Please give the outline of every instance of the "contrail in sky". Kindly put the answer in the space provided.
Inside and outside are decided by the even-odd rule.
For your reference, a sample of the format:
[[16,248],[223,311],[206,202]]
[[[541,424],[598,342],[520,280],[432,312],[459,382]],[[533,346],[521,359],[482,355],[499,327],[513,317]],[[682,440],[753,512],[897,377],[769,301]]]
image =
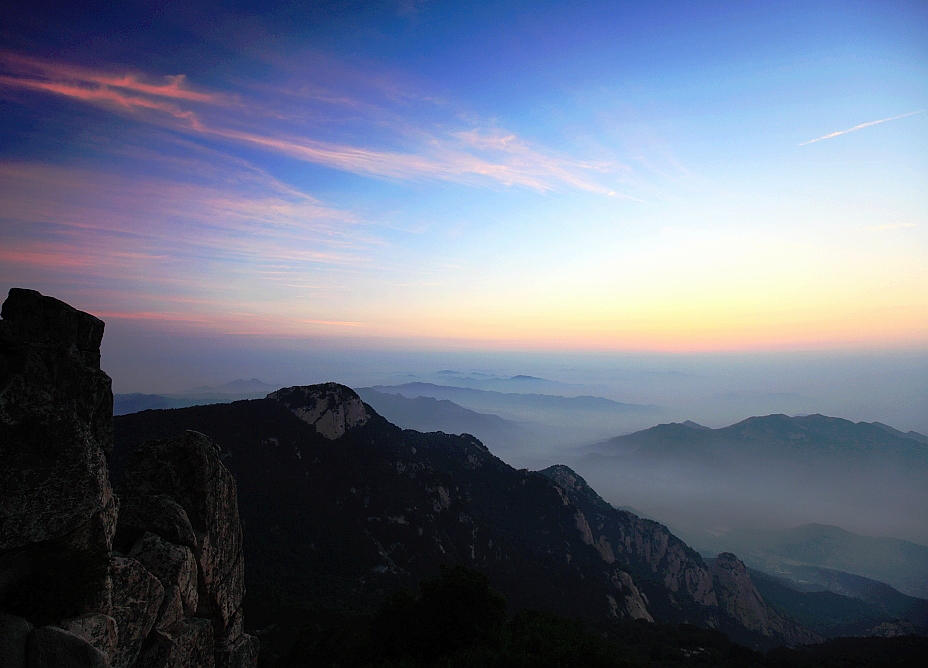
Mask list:
[[858,125],[848,129],[831,133],[799,144],[799,146],[803,146],[823,140],[831,138],[845,134],[874,125],[911,116],[925,112],[927,110],[924,109],[892,117],[869,122]]

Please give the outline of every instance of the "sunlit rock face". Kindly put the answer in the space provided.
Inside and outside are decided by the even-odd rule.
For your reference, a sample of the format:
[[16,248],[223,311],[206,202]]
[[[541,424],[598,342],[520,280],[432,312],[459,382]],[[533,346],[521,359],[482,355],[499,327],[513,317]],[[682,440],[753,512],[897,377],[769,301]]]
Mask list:
[[267,398],[279,401],[289,408],[295,415],[305,422],[314,426],[316,432],[330,440],[338,439],[351,429],[365,424],[370,417],[361,398],[351,389],[335,383],[326,383],[317,385],[289,387],[270,393]]

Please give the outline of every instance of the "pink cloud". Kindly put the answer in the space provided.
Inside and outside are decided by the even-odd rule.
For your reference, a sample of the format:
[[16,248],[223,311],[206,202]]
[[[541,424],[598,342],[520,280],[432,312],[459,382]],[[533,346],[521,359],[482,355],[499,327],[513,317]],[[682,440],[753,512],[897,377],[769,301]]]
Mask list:
[[[161,114],[147,118],[144,113],[138,118],[163,123],[166,119],[178,130],[215,137],[285,155],[307,162],[354,173],[403,180],[443,180],[478,185],[488,182],[509,186],[519,186],[543,192],[567,187],[608,195],[617,194],[590,176],[595,173],[605,173],[615,168],[612,164],[580,161],[545,151],[510,133],[500,131],[486,132],[476,129],[454,132],[440,126],[407,129],[405,133],[416,138],[411,152],[390,151],[316,139],[305,135],[306,128],[270,129],[267,118],[285,118],[264,99],[239,100],[229,105],[229,96],[192,90],[183,74],[163,77],[160,83],[148,83],[137,74],[114,74],[8,54],[0,54],[0,60],[12,74],[0,74],[0,86],[46,92],[105,107],[131,112],[148,111]],[[274,92],[264,89],[265,96],[274,97]],[[197,112],[189,104],[201,104]],[[344,104],[348,97],[334,98]]]

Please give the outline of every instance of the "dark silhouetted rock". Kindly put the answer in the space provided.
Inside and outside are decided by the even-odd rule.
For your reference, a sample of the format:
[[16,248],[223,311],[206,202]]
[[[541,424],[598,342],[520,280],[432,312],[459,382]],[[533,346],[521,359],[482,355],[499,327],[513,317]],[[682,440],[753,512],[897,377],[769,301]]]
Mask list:
[[13,288],[3,305],[0,323],[0,466],[0,606],[43,623],[104,607],[107,603],[99,597],[104,588],[105,564],[115,526],[116,504],[109,485],[106,460],[112,447],[112,395],[110,378],[100,370],[100,345],[104,326],[101,320],[37,292]]
[[256,665],[260,647],[260,642],[254,635],[241,634],[227,650],[217,652],[216,657],[216,668],[243,668]]
[[105,654],[81,637],[58,627],[48,626],[35,629],[29,637],[27,649],[27,668],[109,668],[110,664]]
[[132,497],[162,495],[170,497],[185,511],[197,538],[196,561],[199,568],[200,586],[197,612],[199,616],[213,618],[219,622],[217,631],[225,628],[240,605],[244,594],[244,567],[242,555],[242,540],[235,481],[220,460],[218,447],[204,435],[189,431],[177,438],[146,443],[135,452],[131,460],[120,491],[130,505]]
[[191,618],[180,622],[163,631],[155,631],[149,639],[136,664],[136,668],[185,668],[194,666],[198,668],[213,668],[215,664],[213,633],[213,625],[209,619]]
[[242,540],[235,481],[219,459],[219,448],[203,435],[192,433],[143,447],[131,464],[122,512],[110,484],[107,464],[113,441],[113,399],[109,377],[100,370],[100,347],[104,326],[101,320],[31,290],[12,289],[2,309],[0,324],[0,554],[0,666],[107,666],[125,668],[141,665],[212,667],[219,656],[224,666],[254,668],[256,661],[255,639],[244,635],[241,604],[244,594]]
[[0,612],[0,657],[4,668],[24,668],[26,659],[26,650],[28,637],[34,627],[25,619]]
[[116,622],[111,616],[97,613],[91,613],[67,620],[57,624],[61,628],[80,637],[109,657],[113,656],[117,646],[118,634]]
[[178,503],[168,496],[164,495],[143,496],[132,495],[123,499],[120,507],[116,537],[113,544],[118,548],[130,549],[137,539],[147,531],[158,535],[170,542],[196,549],[198,541],[186,512]]

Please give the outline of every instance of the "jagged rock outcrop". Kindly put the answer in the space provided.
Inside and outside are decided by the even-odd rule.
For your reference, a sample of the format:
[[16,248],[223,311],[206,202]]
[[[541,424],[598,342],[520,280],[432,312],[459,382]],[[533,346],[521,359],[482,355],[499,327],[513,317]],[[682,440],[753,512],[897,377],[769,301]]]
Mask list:
[[0,473],[0,607],[23,614],[42,624],[105,607],[105,570],[116,518],[116,505],[107,474],[106,459],[112,447],[112,395],[110,378],[100,370],[100,347],[104,326],[103,322],[60,301],[33,291],[13,288],[0,313]]
[[99,319],[37,292],[13,288],[0,313],[0,551],[0,666],[82,666],[106,668],[192,667],[253,668],[257,661],[258,640],[242,632],[243,555],[235,482],[220,460],[217,446],[201,434],[188,434],[140,449],[122,494],[128,499],[122,514],[110,484],[107,461],[112,449],[112,395],[110,378],[100,369],[100,345],[105,325]]
[[732,553],[721,553],[712,562],[713,581],[720,605],[725,612],[748,629],[769,637],[781,639],[790,644],[813,643],[823,640],[815,634],[785,619],[766,604],[751,579],[743,562]]
[[712,573],[700,556],[660,524],[614,508],[602,499],[581,477],[568,467],[557,465],[541,471],[563,490],[566,498],[577,507],[579,529],[589,543],[595,546],[604,562],[611,563],[616,562],[629,571],[643,589],[654,612],[664,618],[670,617],[694,623],[698,622],[714,626],[718,624],[718,603],[713,586]]
[[732,554],[722,553],[708,564],[694,551],[660,524],[614,508],[604,501],[581,477],[568,467],[559,464],[542,471],[564,491],[564,496],[578,507],[577,527],[585,541],[596,546],[603,560],[608,563],[617,562],[633,574],[651,607],[652,614],[665,619],[669,617],[730,629],[732,622],[748,631],[788,644],[821,642],[821,638],[808,630],[783,618],[763,600],[742,562]]
[[312,386],[297,386],[286,388],[270,393],[267,398],[279,401],[289,408],[295,415],[308,424],[313,425],[318,433],[330,440],[338,439],[349,429],[366,423],[370,416],[360,398],[353,390],[336,383],[326,383]]
[[[190,431],[173,439],[148,442],[134,452],[119,494],[133,510],[127,523],[119,522],[115,542],[117,549],[124,549],[160,580],[165,592],[165,600],[158,617],[156,637],[143,652],[143,666],[182,665],[192,657],[203,655],[205,643],[215,647],[219,666],[230,665],[234,655],[253,653],[257,657],[257,639],[242,634],[242,602],[244,591],[244,563],[236,484],[221,460],[218,446],[203,434]],[[139,526],[149,516],[164,517],[166,521],[150,523],[147,530]],[[202,619],[211,621],[211,630],[207,634],[199,624]],[[159,509],[168,510],[161,516]]]

